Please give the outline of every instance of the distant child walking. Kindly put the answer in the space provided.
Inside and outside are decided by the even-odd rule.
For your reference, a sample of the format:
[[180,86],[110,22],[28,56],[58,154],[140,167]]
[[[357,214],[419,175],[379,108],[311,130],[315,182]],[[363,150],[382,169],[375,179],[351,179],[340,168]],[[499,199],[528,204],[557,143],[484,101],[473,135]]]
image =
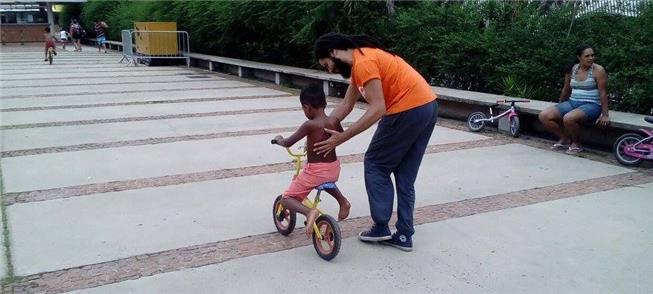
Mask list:
[[107,53],[106,42],[106,28],[108,28],[107,24],[104,21],[96,20],[95,25],[95,30],[97,39],[98,51],[99,52],[101,52],[102,48],[104,48],[104,52]]
[[[336,182],[339,177],[341,167],[335,151],[330,153],[325,156],[316,154],[311,146],[330,137],[329,133],[325,132],[325,128],[343,131],[339,118],[326,115],[325,111],[326,103],[325,94],[319,86],[310,86],[302,90],[300,97],[300,101],[304,113],[308,120],[302,124],[296,132],[287,138],[276,136],[272,142],[285,147],[290,147],[303,138],[307,138],[306,146],[307,158],[307,163],[301,172],[292,181],[289,187],[282,195],[282,205],[292,211],[305,215],[307,219],[306,234],[310,235],[316,219],[319,215],[318,209],[310,209],[301,203],[314,188],[326,182]],[[348,217],[351,205],[337,188],[324,190],[336,199],[340,207],[338,219],[342,220]]]
[[62,49],[65,50],[67,42],[73,37],[68,33],[68,31],[62,29],[59,34],[61,36],[59,37],[62,44]]

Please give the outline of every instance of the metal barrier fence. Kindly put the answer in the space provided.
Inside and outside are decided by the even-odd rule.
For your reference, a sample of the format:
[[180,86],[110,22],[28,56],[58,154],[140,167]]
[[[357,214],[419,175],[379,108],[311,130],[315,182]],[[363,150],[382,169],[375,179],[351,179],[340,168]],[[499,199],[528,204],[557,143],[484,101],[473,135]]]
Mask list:
[[127,61],[129,65],[133,63],[135,64],[134,52],[131,34],[131,30],[122,30],[121,33],[121,38],[123,54],[122,58],[119,62]]
[[127,61],[127,65],[134,64],[136,67],[140,62],[150,64],[156,59],[185,59],[187,67],[190,67],[190,59],[189,34],[185,31],[147,31],[123,30],[121,34],[123,47],[123,56],[120,62]]

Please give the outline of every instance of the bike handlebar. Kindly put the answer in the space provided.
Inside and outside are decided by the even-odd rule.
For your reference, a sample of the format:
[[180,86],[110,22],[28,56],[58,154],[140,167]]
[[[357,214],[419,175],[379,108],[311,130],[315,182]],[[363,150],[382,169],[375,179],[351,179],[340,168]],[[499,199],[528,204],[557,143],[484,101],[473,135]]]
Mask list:
[[294,157],[300,158],[306,155],[307,153],[305,151],[302,153],[293,153],[289,147],[286,147],[286,152],[287,150],[288,154]]
[[[307,153],[305,151],[302,153],[293,153],[289,147],[285,147],[287,152],[290,156],[299,158],[305,156]],[[278,141],[276,139],[272,139],[271,142],[271,144],[278,144]]]

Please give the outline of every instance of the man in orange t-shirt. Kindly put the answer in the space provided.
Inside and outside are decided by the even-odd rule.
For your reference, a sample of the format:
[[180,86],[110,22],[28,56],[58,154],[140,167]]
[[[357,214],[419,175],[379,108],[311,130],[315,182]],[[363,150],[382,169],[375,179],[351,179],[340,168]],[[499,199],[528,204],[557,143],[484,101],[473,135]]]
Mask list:
[[[377,128],[366,152],[364,162],[365,183],[372,217],[374,224],[371,229],[359,234],[359,239],[365,242],[380,242],[407,251],[412,251],[413,220],[415,197],[414,185],[421,162],[436,122],[438,106],[435,94],[423,77],[400,57],[385,48],[377,41],[367,36],[354,36],[336,33],[330,33],[320,36],[315,44],[315,55],[319,62],[328,72],[340,74],[351,81],[342,103],[335,108],[331,114],[342,121],[352,110],[359,97],[363,97],[369,105],[361,118],[344,131],[326,130],[332,135],[326,140],[315,144],[314,149],[317,154],[327,154],[337,146],[369,128],[379,120]],[[390,177],[391,173],[395,176],[398,203],[397,212],[396,232],[392,234],[388,225],[393,209],[395,188]]]

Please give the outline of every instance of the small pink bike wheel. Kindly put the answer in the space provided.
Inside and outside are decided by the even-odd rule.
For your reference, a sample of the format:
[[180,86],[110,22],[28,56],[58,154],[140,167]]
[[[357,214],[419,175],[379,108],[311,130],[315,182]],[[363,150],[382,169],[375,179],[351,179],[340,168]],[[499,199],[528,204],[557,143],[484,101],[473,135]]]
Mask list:
[[639,142],[645,138],[638,134],[632,133],[628,133],[619,137],[615,142],[613,148],[613,153],[618,162],[622,164],[628,166],[637,166],[644,160],[641,158],[630,155],[626,153],[626,148],[631,148],[635,144]]

